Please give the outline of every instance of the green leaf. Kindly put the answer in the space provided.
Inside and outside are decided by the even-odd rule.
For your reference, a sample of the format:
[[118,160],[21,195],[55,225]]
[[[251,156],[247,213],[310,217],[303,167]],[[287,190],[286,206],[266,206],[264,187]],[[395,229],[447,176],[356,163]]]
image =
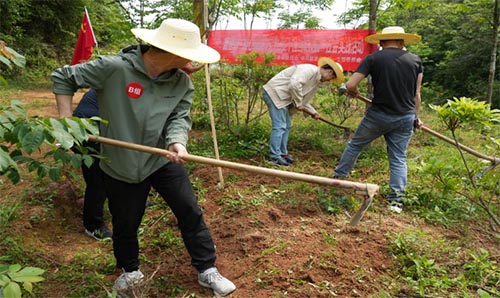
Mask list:
[[33,286],[32,282],[24,282],[23,284],[23,288],[30,293],[32,293],[33,287]]
[[56,181],[60,180],[61,174],[61,168],[55,167],[49,169],[49,178],[50,176],[51,180]]
[[82,155],[80,154],[73,154],[71,160],[71,164],[72,162],[73,167],[77,168],[81,167],[82,161]]
[[[88,167],[90,168],[94,161],[92,157],[88,155],[84,155],[83,158],[84,164]],[[96,160],[95,162],[100,162]]]
[[6,152],[1,148],[0,149],[0,174],[5,172],[6,171],[10,168],[12,168],[17,171],[18,171],[17,165],[8,153]]
[[9,130],[11,130],[13,127],[13,125],[7,117],[0,114],[0,126],[2,126]]
[[482,298],[488,298],[493,297],[490,294],[485,291],[481,289],[478,289],[477,291],[478,295]]
[[0,287],[4,287],[6,284],[10,282],[10,280],[7,276],[3,275],[0,275]]
[[19,183],[21,179],[20,180],[20,175],[17,169],[9,169],[7,173],[7,176],[12,183],[15,184]]
[[15,127],[14,126],[13,132],[17,138],[19,140],[20,140],[27,134],[31,131],[30,125],[26,122],[22,121],[24,122],[19,123],[19,122],[14,123]]
[[44,129],[41,127],[37,127],[32,131],[23,136],[20,140],[24,150],[29,154],[33,153],[36,150],[40,147],[44,140]]
[[11,48],[9,47],[5,47],[9,52],[15,55],[15,58],[11,58],[10,60],[16,65],[19,67],[24,68],[26,63],[26,58],[22,55],[21,55]]
[[5,57],[0,55],[0,62],[1,62],[8,66],[10,70],[11,68],[12,70],[12,65],[10,61],[6,58]]
[[46,166],[42,164],[37,164],[37,174],[39,178],[42,178],[46,176],[48,171],[47,166]]
[[9,268],[9,273],[13,273],[17,272],[21,269],[21,265],[17,264],[12,264],[14,265],[10,265]]
[[8,118],[11,121],[15,121],[19,118],[18,115],[15,114],[8,110],[5,110],[4,113]]
[[62,148],[66,149],[70,149],[73,146],[74,142],[73,137],[68,133],[66,128],[59,120],[52,118],[49,121],[53,128],[52,135],[54,136],[58,143],[60,143]]
[[10,105],[11,109],[17,112],[22,115],[22,116],[27,117],[27,113],[26,112],[21,106],[21,105],[25,105],[25,103],[16,100],[12,100]]
[[3,292],[5,298],[21,298],[22,296],[21,288],[20,287],[17,283],[11,282],[4,287]]
[[87,134],[84,128],[76,121],[70,118],[66,118],[65,121],[69,127],[70,129],[70,133],[72,133],[77,140],[82,141],[86,139],[86,136]]
[[39,282],[45,280],[43,277],[39,276],[17,276],[14,278],[13,276],[12,279],[13,280],[17,282],[31,282],[29,283]]
[[29,276],[37,276],[42,274],[46,271],[45,270],[40,268],[34,267],[26,267],[19,271],[19,274]]
[[82,118],[80,120],[82,124],[85,128],[87,130],[92,134],[97,136],[98,134],[99,136],[99,130],[98,125],[94,122],[93,121],[100,121],[104,123],[107,123],[107,121],[105,121],[98,117],[91,117],[92,121],[89,121],[88,119]]

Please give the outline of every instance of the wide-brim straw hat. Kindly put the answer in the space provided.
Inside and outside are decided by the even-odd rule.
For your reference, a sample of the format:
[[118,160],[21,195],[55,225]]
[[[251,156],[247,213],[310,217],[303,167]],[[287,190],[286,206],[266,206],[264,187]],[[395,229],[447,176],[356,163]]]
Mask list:
[[330,81],[335,84],[339,85],[343,83],[344,79],[343,67],[332,59],[327,57],[320,57],[318,61],[318,66],[322,66],[327,64],[334,70],[336,77]]
[[130,30],[136,37],[149,44],[158,48],[189,60],[201,63],[213,63],[220,60],[220,56],[219,52],[201,42],[200,33],[198,26],[191,22],[185,20],[172,18],[163,21],[159,28],[155,29],[146,29],[138,28]]
[[378,44],[382,40],[404,40],[404,43],[407,44],[413,43],[421,41],[421,36],[416,34],[405,33],[404,28],[397,26],[391,26],[383,29],[381,33],[370,35],[365,38],[365,41],[371,44]]

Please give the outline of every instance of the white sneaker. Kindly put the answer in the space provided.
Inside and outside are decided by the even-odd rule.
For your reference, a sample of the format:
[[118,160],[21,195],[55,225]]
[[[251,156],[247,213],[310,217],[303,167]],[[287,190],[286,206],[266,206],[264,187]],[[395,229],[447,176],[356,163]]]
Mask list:
[[402,212],[403,208],[403,204],[401,202],[395,201],[390,201],[389,204],[388,209],[393,212],[398,213],[398,214]]
[[198,280],[200,285],[204,287],[211,288],[216,296],[222,297],[227,295],[234,291],[236,287],[231,281],[221,275],[215,267],[213,267],[206,270],[202,273],[198,273]]
[[118,291],[126,290],[141,282],[144,277],[143,273],[139,270],[134,271],[130,272],[125,272],[123,273],[117,278],[113,287],[113,289],[115,289]]

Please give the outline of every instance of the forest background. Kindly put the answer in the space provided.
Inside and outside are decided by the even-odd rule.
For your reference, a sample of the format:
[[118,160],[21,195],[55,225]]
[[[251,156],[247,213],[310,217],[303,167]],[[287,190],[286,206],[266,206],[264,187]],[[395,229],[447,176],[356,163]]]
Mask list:
[[[418,130],[409,150],[409,187],[403,214],[395,216],[386,212],[382,195],[378,197],[358,228],[347,227],[348,218],[360,205],[358,197],[351,192],[266,177],[247,176],[235,171],[224,172],[231,187],[221,188],[211,167],[188,165],[209,225],[222,253],[221,267],[240,286],[234,297],[496,297],[500,294],[500,199],[500,175],[495,163],[471,155]],[[25,67],[17,67],[5,59],[0,60],[0,110],[1,128],[0,197],[0,265],[0,297],[30,292],[37,297],[114,297],[111,288],[114,270],[110,244],[96,245],[82,239],[76,202],[82,195],[83,185],[77,166],[85,159],[53,147],[58,135],[68,131],[68,122],[60,126],[46,117],[57,117],[48,77],[55,68],[70,62],[82,18],[83,8],[87,7],[99,46],[93,55],[113,54],[126,45],[136,43],[129,29],[137,27],[154,28],[167,16],[192,20],[195,1],[93,0],[0,0],[0,40],[26,58]],[[498,50],[499,0],[378,0],[352,0],[352,7],[336,18],[345,28],[364,29],[373,27],[378,31],[390,25],[403,26],[407,32],[423,35],[423,42],[407,46],[409,50],[419,55],[424,63],[423,106],[422,117],[426,124],[490,156],[498,156],[500,151],[499,117],[500,85]],[[239,65],[217,64],[210,67],[214,113],[222,158],[266,167],[267,146],[270,123],[260,97],[260,87],[283,67],[265,65],[273,58],[272,52],[243,55]],[[323,115],[349,130],[339,129],[301,117],[295,117],[290,147],[299,162],[288,170],[329,177],[350,135],[362,116],[365,104],[340,95],[334,86],[323,86],[313,101]],[[153,195],[151,200],[158,203],[146,216],[142,237],[144,271],[156,277],[139,297],[207,297],[193,280],[172,215],[163,211],[161,200]],[[208,1],[209,29],[221,27],[231,18],[241,19],[249,30],[256,19],[276,18],[280,29],[322,28],[313,11],[332,6],[333,0],[255,1]],[[191,154],[213,156],[204,72],[197,72],[194,77],[196,92],[193,107],[193,130],[189,146]],[[387,190],[387,164],[383,140],[378,140],[361,155],[351,179],[379,183],[383,195]],[[30,267],[28,282],[19,277],[23,269]],[[5,293],[19,283],[23,290]],[[265,57],[265,64],[255,63],[257,56]],[[86,135],[72,136],[77,144]],[[368,95],[368,86],[362,85],[362,93]],[[40,282],[32,290],[29,282]]]

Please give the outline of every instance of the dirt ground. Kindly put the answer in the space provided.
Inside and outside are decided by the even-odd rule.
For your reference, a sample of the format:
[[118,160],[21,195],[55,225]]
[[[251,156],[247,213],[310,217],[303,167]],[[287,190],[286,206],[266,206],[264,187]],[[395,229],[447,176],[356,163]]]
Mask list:
[[[415,297],[405,295],[405,289],[395,290],[392,282],[396,260],[389,250],[391,235],[417,229],[443,239],[455,239],[460,236],[460,232],[430,225],[421,220],[404,213],[396,214],[387,212],[381,198],[377,198],[373,207],[364,217],[361,223],[355,227],[349,226],[349,218],[344,214],[332,216],[318,209],[314,197],[306,197],[296,206],[265,202],[253,204],[248,203],[253,197],[243,190],[258,190],[261,186],[269,190],[287,181],[277,178],[245,173],[223,168],[224,177],[238,177],[238,179],[228,179],[224,189],[218,188],[218,175],[214,167],[198,164],[192,168],[192,175],[204,186],[203,199],[200,203],[204,211],[205,218],[217,247],[218,256],[217,265],[220,271],[237,285],[237,290],[230,297],[245,298],[295,297],[380,297],[382,291],[400,293],[396,297]],[[33,219],[35,214],[43,214],[39,205],[29,205],[22,210],[23,215],[16,222],[16,226],[25,236],[26,246],[41,247],[39,256],[50,264],[47,280],[42,283],[48,297],[69,297],[66,282],[56,278],[60,267],[71,263],[85,251],[112,254],[111,243],[97,243],[83,234],[81,223],[81,211],[76,203],[79,192],[69,183],[52,183],[54,195],[55,214],[43,220],[43,224]],[[164,279],[182,289],[177,297],[211,297],[211,292],[198,286],[188,255],[182,246],[176,254],[162,252],[158,247],[142,242],[141,253],[146,256],[140,268],[146,275]],[[57,116],[55,102],[49,90],[13,93],[12,97],[33,104],[37,108],[29,110],[31,115]],[[481,245],[500,255],[500,248],[479,229],[472,236],[470,246]],[[239,190],[246,194],[240,198],[245,203],[228,211],[218,201],[227,196],[238,196]],[[154,218],[167,217],[167,226],[178,233],[173,215],[157,207],[146,211]],[[1,193],[2,198],[31,188],[29,180]],[[147,297],[168,297],[160,290],[151,287]],[[161,233],[158,223],[147,227],[155,233]],[[106,276],[104,281],[112,281],[118,276],[114,273]],[[156,262],[161,257],[161,266]],[[81,93],[74,98],[80,99]]]

